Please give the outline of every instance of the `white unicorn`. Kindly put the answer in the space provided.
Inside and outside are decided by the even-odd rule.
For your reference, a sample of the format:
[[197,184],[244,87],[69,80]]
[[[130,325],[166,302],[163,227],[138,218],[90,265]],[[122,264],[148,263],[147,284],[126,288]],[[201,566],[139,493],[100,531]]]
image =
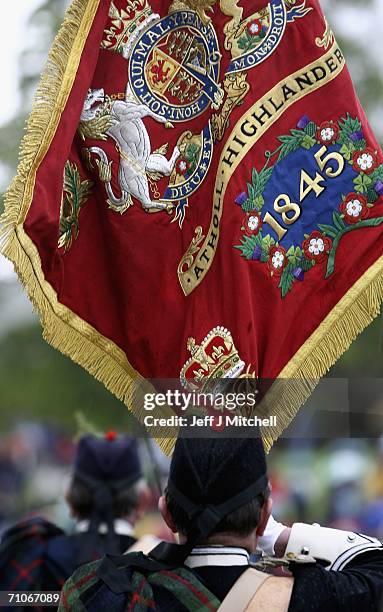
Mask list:
[[[162,176],[170,176],[181,153],[178,147],[174,147],[171,157],[167,159],[163,153],[167,148],[165,144],[159,151],[152,153],[152,149],[149,134],[143,121],[143,117],[149,117],[169,128],[174,127],[166,118],[152,111],[148,106],[137,101],[134,97],[128,85],[126,90],[125,101],[115,101],[112,106],[110,114],[111,121],[106,133],[116,142],[116,146],[120,154],[120,161],[118,177],[121,190],[121,198],[117,197],[114,193],[111,184],[111,164],[104,150],[99,147],[92,147],[88,150],[99,157],[100,178],[104,181],[110,204],[113,209],[124,211],[132,204],[131,195],[140,201],[143,208],[148,211],[169,210],[169,203],[151,200],[149,190],[148,174],[158,179]],[[99,98],[101,90],[92,90],[98,92],[95,96]]]

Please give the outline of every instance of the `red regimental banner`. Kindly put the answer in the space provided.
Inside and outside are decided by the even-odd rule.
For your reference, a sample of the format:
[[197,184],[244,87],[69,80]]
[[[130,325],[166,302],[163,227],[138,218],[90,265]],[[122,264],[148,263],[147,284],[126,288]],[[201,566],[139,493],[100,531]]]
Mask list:
[[[259,2],[174,0],[161,2],[157,0],[74,0],[51,52],[47,71],[43,76],[22,148],[19,172],[7,194],[3,251],[14,263],[41,316],[46,339],[85,367],[131,408],[131,384],[135,378],[179,378],[186,387],[202,389],[207,378],[252,375],[264,378],[316,379],[322,376],[366,325],[378,314],[383,292],[383,157],[356,97],[343,56],[316,0]],[[264,433],[270,444],[281,432],[309,392],[307,383],[274,405],[280,426]]]

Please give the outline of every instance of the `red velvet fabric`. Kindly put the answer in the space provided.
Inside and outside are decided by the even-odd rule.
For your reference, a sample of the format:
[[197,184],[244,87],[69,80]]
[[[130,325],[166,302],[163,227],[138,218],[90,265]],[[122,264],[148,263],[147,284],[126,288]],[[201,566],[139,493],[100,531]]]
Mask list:
[[[265,263],[245,260],[234,246],[239,244],[244,213],[234,200],[246,189],[254,166],[258,171],[264,166],[264,152],[276,150],[278,138],[296,127],[301,117],[306,115],[318,125],[325,121],[338,121],[348,113],[360,119],[368,148],[379,149],[359,103],[346,68],[328,84],[291,105],[256,143],[231,177],[225,196],[219,241],[213,262],[205,278],[189,296],[184,295],[177,276],[177,268],[194,235],[195,227],[201,226],[205,235],[211,219],[214,184],[221,150],[233,127],[252,105],[282,79],[326,53],[314,41],[323,35],[325,23],[317,0],[308,0],[305,5],[313,11],[286,26],[282,41],[268,59],[248,71],[250,92],[232,113],[223,140],[215,143],[212,164],[202,185],[190,199],[182,229],[164,212],[147,214],[138,200],[122,215],[108,208],[104,186],[99,180],[96,164],[93,173],[88,172],[80,155],[83,146],[101,146],[113,162],[113,189],[119,193],[117,174],[119,157],[112,141],[88,140],[84,143],[76,132],[88,88],[103,88],[108,95],[124,92],[127,84],[127,60],[120,54],[100,48],[104,28],[110,25],[107,1],[101,3],[85,48],[74,85],[51,146],[37,173],[33,200],[24,226],[27,233],[38,248],[45,277],[58,294],[59,301],[119,346],[142,376],[177,378],[188,357],[187,340],[191,335],[199,344],[212,328],[221,324],[230,330],[241,358],[261,377],[276,377],[336,304],[383,252],[383,225],[355,230],[342,238],[336,256],[334,273],[325,280],[326,262],[316,265],[282,298],[277,278]],[[57,246],[58,239],[63,169],[68,158],[78,165],[83,180],[90,179],[97,184],[79,215],[79,235],[67,252]],[[187,122],[176,123],[172,130],[147,117],[143,118],[154,151],[165,142],[169,142],[168,159],[182,131],[189,130],[196,134],[205,128],[214,110],[209,106],[203,113]],[[210,14],[222,55],[219,79],[221,83],[231,58],[224,48],[223,26],[230,20],[216,4]],[[151,0],[152,10],[163,18],[167,15],[170,0]],[[266,4],[244,0],[242,4],[245,18]],[[381,196],[369,216],[383,216],[383,200]],[[162,194],[170,178],[164,177],[157,184]],[[127,0],[113,0],[118,9],[124,8]],[[380,164],[383,155],[378,151]]]

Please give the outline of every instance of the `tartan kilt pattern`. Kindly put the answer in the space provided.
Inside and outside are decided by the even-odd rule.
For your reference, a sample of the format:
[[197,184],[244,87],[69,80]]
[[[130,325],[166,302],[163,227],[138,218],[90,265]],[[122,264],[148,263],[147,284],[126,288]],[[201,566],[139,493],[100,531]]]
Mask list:
[[110,612],[144,612],[165,610],[169,612],[200,612],[201,610],[215,612],[221,603],[200,581],[191,571],[183,567],[172,570],[164,570],[146,574],[141,571],[131,570],[126,571],[126,591],[122,592],[118,589],[113,590],[111,585],[107,585],[97,574],[102,561],[97,561],[78,568],[65,584],[61,596],[59,612],[81,612],[85,611],[94,612],[104,609]]
[[[33,518],[19,523],[7,531],[3,536],[0,547],[0,590],[7,591],[34,591],[45,590],[60,591],[67,577],[60,572],[58,567],[54,567],[45,556],[45,550],[48,539],[63,535],[63,531],[51,523],[41,518]],[[45,608],[35,607],[36,611]],[[14,606],[8,610],[14,610]],[[19,606],[19,610],[24,609]]]

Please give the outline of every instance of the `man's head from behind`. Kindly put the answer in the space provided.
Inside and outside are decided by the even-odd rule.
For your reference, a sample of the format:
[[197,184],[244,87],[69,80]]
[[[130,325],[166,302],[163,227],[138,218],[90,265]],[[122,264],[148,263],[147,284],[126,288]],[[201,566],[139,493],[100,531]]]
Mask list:
[[133,524],[145,508],[148,496],[148,490],[143,478],[136,440],[126,436],[117,436],[113,431],[103,437],[99,436],[87,435],[81,438],[78,444],[74,467],[73,476],[66,497],[73,515],[78,519],[89,519],[97,512],[101,521],[106,517],[106,511],[112,518],[125,518]]
[[225,544],[242,545],[251,550],[255,550],[258,536],[262,535],[270,514],[272,503],[270,498],[265,455],[262,442],[259,438],[243,439],[184,439],[180,438],[176,444],[172,460],[168,485],[166,495],[160,499],[160,510],[168,526],[175,532],[179,532],[181,541],[186,541],[199,530],[198,524],[203,525],[202,530],[207,535],[197,539],[197,543]]

